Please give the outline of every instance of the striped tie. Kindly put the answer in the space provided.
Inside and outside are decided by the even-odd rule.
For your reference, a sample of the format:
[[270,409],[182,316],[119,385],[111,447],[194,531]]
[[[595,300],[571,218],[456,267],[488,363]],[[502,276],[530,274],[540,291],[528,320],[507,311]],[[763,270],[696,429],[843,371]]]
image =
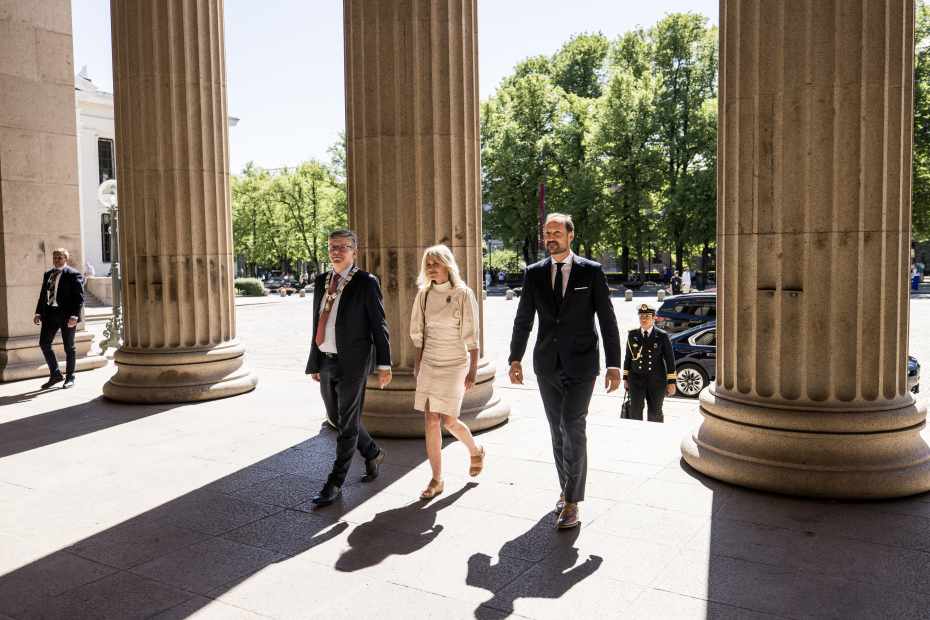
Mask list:
[[52,275],[49,278],[47,288],[47,305],[52,306],[55,301],[56,288],[56,283],[61,272],[60,270],[54,270]]

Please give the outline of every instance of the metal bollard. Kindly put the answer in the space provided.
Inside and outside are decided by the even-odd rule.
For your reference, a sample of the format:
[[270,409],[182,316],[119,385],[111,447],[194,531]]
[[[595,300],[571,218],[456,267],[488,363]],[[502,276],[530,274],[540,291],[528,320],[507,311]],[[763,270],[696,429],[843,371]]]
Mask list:
[[625,301],[629,302],[634,300],[633,299],[633,294],[631,290],[626,290],[625,293]]
[[512,290],[507,290],[505,294],[506,296],[506,300],[513,300],[514,297],[513,292]]
[[307,297],[306,296],[305,290],[301,289],[299,292],[299,297],[303,298]]
[[658,300],[659,302],[663,302],[665,298],[666,292],[665,290],[659,290],[658,293]]

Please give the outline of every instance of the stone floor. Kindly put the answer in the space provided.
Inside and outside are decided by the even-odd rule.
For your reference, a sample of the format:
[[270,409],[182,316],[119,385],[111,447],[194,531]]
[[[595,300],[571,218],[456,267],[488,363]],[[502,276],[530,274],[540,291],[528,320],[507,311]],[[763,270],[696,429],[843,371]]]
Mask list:
[[[558,492],[547,427],[535,389],[500,387],[514,406],[510,421],[479,436],[490,454],[483,475],[468,479],[466,450],[452,441],[444,448],[446,491],[433,502],[415,499],[430,476],[422,440],[383,440],[388,456],[377,482],[347,484],[342,502],[320,509],[308,503],[330,468],[335,434],[325,425],[318,392],[302,373],[305,301],[294,298],[239,307],[238,326],[260,380],[257,390],[235,398],[194,405],[131,406],[105,401],[99,392],[114,366],[79,374],[76,389],[40,391],[38,379],[0,385],[0,620],[54,619],[446,618],[771,619],[930,618],[930,494],[884,502],[814,501],[753,492],[705,478],[682,463],[678,446],[686,427],[698,422],[694,401],[671,399],[667,425],[619,420],[617,395],[596,394],[589,419],[589,476],[580,529],[557,531],[551,509]],[[502,355],[516,302],[487,300],[489,355]],[[912,320],[924,330],[930,302],[913,302]],[[621,324],[632,321],[631,305],[617,299]],[[355,461],[349,480],[358,480],[363,464]]]

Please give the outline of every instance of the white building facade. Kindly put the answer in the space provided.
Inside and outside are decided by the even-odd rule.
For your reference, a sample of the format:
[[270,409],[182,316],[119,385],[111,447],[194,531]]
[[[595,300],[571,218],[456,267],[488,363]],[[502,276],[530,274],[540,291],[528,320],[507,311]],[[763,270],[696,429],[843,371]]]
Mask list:
[[[85,68],[75,78],[75,86],[80,208],[82,223],[82,253],[84,260],[93,266],[98,277],[106,277],[110,270],[110,217],[108,211],[98,200],[98,188],[104,180],[115,178],[115,135],[113,94],[100,91],[89,79]],[[86,267],[81,265],[79,270],[84,271]]]

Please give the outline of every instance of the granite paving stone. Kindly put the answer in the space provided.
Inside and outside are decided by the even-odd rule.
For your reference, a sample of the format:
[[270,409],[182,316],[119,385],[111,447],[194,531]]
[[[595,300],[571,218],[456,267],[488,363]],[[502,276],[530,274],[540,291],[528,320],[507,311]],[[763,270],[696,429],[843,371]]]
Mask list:
[[234,580],[254,572],[282,558],[282,555],[220,538],[210,538],[178,550],[130,569],[132,573],[174,586],[183,590],[203,594]]
[[115,568],[62,552],[52,552],[0,576],[0,612],[19,616],[20,610],[28,606],[102,578],[115,572]]
[[204,540],[208,538],[207,534],[139,517],[132,520],[122,527],[111,528],[86,538],[64,549],[65,552],[122,569],[127,569]]
[[48,620],[68,618],[78,618],[90,620],[142,620],[160,611],[174,606],[191,597],[190,593],[129,574],[118,573],[32,605],[16,613],[17,620]]
[[289,556],[297,555],[336,536],[348,527],[349,523],[320,515],[294,510],[286,509],[223,534],[223,538]]
[[814,573],[800,572],[780,607],[780,615],[795,620],[930,620],[930,596],[898,589],[867,584],[857,581],[836,578]]

